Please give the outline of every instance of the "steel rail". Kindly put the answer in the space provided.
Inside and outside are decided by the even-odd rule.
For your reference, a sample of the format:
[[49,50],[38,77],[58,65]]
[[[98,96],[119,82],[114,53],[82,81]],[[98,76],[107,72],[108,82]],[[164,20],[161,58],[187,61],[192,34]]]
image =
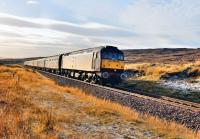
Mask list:
[[121,87],[113,87],[115,88],[108,86],[104,86],[96,84],[86,82],[76,79],[70,78],[56,74],[51,73],[44,71],[39,70],[40,72],[45,73],[46,73],[57,76],[70,80],[72,80],[76,82],[80,82],[94,87],[95,88],[99,87],[97,88],[105,89],[109,91],[114,91],[112,92],[120,93],[124,95],[128,95],[140,98],[151,100],[164,103],[178,106],[183,108],[188,109],[195,111],[200,111],[200,104],[192,102],[179,99],[177,99],[165,96],[158,95],[154,94],[146,93],[147,92],[132,89],[128,89]]
[[124,90],[128,92],[134,93],[147,96],[152,98],[156,98],[157,100],[161,100],[162,102],[171,104],[172,105],[177,105],[184,108],[190,109],[196,111],[200,111],[200,104],[198,103],[188,101],[179,99],[166,96],[165,96],[154,94],[147,93],[143,91],[134,89],[130,89],[121,87],[115,87],[120,90]]

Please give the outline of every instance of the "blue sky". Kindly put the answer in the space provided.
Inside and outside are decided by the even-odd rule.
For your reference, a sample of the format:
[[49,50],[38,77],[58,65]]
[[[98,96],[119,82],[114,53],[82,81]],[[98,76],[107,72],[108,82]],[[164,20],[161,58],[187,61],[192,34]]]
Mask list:
[[200,0],[194,0],[191,1],[187,0],[97,0],[40,0],[0,0],[0,57],[21,57],[44,56],[51,55],[89,47],[96,47],[102,45],[115,45],[122,49],[133,49],[156,48],[200,48]]

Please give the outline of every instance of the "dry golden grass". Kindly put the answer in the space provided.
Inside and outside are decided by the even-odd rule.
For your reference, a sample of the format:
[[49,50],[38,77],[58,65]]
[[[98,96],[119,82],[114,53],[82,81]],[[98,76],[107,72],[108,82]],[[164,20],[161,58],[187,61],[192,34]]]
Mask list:
[[158,134],[162,136],[161,137],[170,139],[178,137],[188,139],[195,139],[200,138],[200,132],[196,133],[190,130],[185,127],[174,122],[170,122],[148,115],[142,115],[134,111],[128,107],[123,106],[119,104],[111,102],[107,100],[99,100],[98,98],[85,94],[85,93],[78,90],[76,91],[72,91],[71,93],[75,95],[83,101],[92,102],[94,103],[94,107],[98,110],[96,110],[96,114],[100,113],[102,109],[103,109],[105,113],[105,109],[111,113],[113,112],[113,110],[119,113],[122,118],[129,121],[135,121],[141,124],[139,125],[145,129],[147,129],[152,130]]
[[[156,136],[160,136],[162,138],[178,138],[193,139],[200,138],[200,132],[196,133],[188,129],[181,125],[172,122],[168,122],[148,115],[142,115],[134,111],[127,107],[105,100],[98,99],[95,97],[88,95],[80,90],[74,88],[64,87],[58,85],[54,82],[36,73],[31,70],[24,69],[20,67],[16,66],[12,67],[0,66],[0,134],[0,138],[18,139],[25,138],[57,138],[57,133],[63,130],[59,125],[60,121],[68,124],[68,125],[80,122],[84,119],[83,115],[87,115],[93,117],[97,117],[102,122],[99,124],[104,124],[117,121],[117,119],[121,119],[122,123],[134,123],[138,127],[144,130],[148,130],[153,132]],[[34,102],[33,96],[40,96],[44,101],[49,99],[59,106],[60,103],[71,106],[77,104],[77,108],[69,112],[65,112],[61,113],[57,112],[57,108],[51,108],[41,107],[39,104],[40,100]],[[79,138],[85,135],[78,131],[70,130],[70,138]],[[66,93],[74,97],[72,101],[63,99],[64,98],[58,95],[61,93]],[[49,91],[46,95],[45,92],[41,93],[41,87],[45,86],[47,85],[51,87],[52,95]],[[102,138],[107,138],[107,137],[102,135]],[[72,109],[69,106],[68,109]],[[73,101],[78,100],[75,102]]]
[[[200,73],[200,61],[197,61],[193,63],[181,64],[168,64],[154,63],[156,64],[148,63],[132,64],[128,64],[126,65],[126,69],[133,69],[141,71],[144,71],[145,75],[137,79],[149,80],[153,80],[154,81],[159,80],[162,75],[167,73],[180,72],[190,67],[192,70],[190,71],[195,71],[199,73]],[[200,78],[199,76],[198,78]]]
[[[43,138],[41,137],[47,138],[48,136],[49,135],[44,132],[46,129],[49,130],[52,128],[51,122],[49,124],[49,118],[52,122],[53,120],[48,116],[50,111],[39,108],[31,103],[30,99],[27,95],[26,97],[27,90],[26,90],[19,84],[23,83],[19,80],[23,80],[21,78],[25,77],[26,71],[23,70],[19,67],[13,66],[15,67],[10,68],[2,66],[0,68],[0,96],[1,94],[0,101],[0,138],[18,139],[25,138]],[[39,131],[36,133],[34,133],[34,125],[35,123],[39,123],[36,128]],[[34,73],[33,73],[29,75],[32,75],[35,79]],[[23,72],[24,76],[21,76]]]

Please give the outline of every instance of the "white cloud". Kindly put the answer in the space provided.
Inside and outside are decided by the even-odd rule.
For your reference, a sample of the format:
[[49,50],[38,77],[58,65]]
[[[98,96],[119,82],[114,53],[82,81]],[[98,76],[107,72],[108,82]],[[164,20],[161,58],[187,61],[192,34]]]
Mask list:
[[40,3],[36,0],[29,0],[25,3],[30,4],[37,4]]
[[137,33],[145,35],[146,34],[150,35],[165,36],[170,36],[176,38],[183,39],[187,39],[191,40],[200,38],[197,32],[200,31],[200,20],[198,19],[200,16],[200,1],[196,0],[192,1],[182,0],[153,0],[155,1],[149,0],[140,0],[131,5],[128,6],[126,10],[123,11],[120,15],[121,21],[125,24],[132,26]]
[[18,27],[24,28],[23,27],[31,28],[50,29],[62,32],[65,32],[79,35],[96,36],[129,36],[134,34],[128,30],[113,26],[102,24],[91,22],[92,23],[81,24],[77,24],[66,22],[53,20],[47,19],[43,19],[25,18],[14,16],[9,15],[5,14],[0,14],[0,24],[1,24]]
[[[101,38],[106,40],[107,37],[114,37],[118,38],[122,36],[132,36],[133,33],[124,29],[118,27],[96,23],[77,24],[66,22],[46,19],[24,18],[10,15],[6,14],[0,14],[0,49],[1,47],[0,56],[3,57],[24,57],[28,55],[26,52],[30,50],[29,56],[41,56],[52,55],[78,49],[82,49],[88,47],[97,47],[99,43],[93,38]],[[39,48],[44,53],[41,55],[42,52],[38,52]],[[17,54],[12,54],[14,50]],[[104,45],[106,44],[101,44]]]
[[[26,47],[26,50],[30,49],[29,56],[40,56],[40,52],[31,50],[34,48],[39,48],[44,51],[46,47],[46,51],[43,52],[43,55],[53,55],[57,53],[64,52],[77,49],[82,49],[88,47],[96,47],[100,44],[105,45],[105,43],[101,42],[97,42],[95,38],[100,38],[106,42],[109,37],[120,38],[124,36],[132,36],[133,33],[125,29],[113,26],[102,24],[91,22],[86,23],[82,24],[77,24],[61,21],[52,20],[48,19],[37,18],[24,18],[10,15],[6,14],[0,14],[0,47],[4,47],[3,51],[6,47],[11,51],[5,52],[1,51],[0,56],[4,55],[4,57],[13,57],[17,56],[12,54],[14,49],[25,47],[20,53],[17,54],[21,57],[28,55],[23,52]],[[50,51],[50,47],[53,51]],[[18,52],[20,51],[15,51]]]
[[[52,0],[54,3],[37,6],[41,11],[40,16],[30,14],[34,17],[42,17],[40,18],[30,18],[15,16],[8,14],[0,14],[0,57],[12,57],[39,56],[52,55],[63,52],[90,47],[96,47],[100,45],[115,45],[121,48],[137,49],[146,48],[171,48],[180,47],[195,48],[200,47],[200,1],[198,0],[189,1],[185,0],[136,0],[133,2],[128,2],[122,5],[122,0],[115,3],[115,0],[98,2],[91,0],[87,0],[79,2],[72,0],[65,1],[63,0]],[[43,16],[48,17],[52,14],[47,10],[49,5],[55,6],[55,12],[55,18],[59,19],[60,18],[78,22],[79,23],[73,23],[66,21],[51,20],[42,18]],[[73,19],[69,18],[73,15]]]

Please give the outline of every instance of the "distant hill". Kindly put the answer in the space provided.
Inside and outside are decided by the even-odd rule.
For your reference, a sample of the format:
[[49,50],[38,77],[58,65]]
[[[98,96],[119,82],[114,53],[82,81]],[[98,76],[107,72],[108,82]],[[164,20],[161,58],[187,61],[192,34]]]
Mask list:
[[132,50],[134,49],[127,50],[123,50],[125,54],[125,59],[127,63],[165,63],[175,64],[178,63],[186,63],[193,62],[196,60],[200,60],[200,48],[196,49],[178,48],[172,49],[168,48],[164,48],[162,49],[138,49]]
[[9,58],[11,59],[7,58],[6,59],[2,58],[2,60],[0,57],[0,64],[16,64],[23,65],[24,61],[34,60],[35,59],[39,59],[43,57],[35,57],[33,58],[23,58],[17,59]]
[[[198,49],[177,48],[172,49],[170,48],[164,48],[162,49],[137,49],[123,50],[123,51],[125,55],[125,59],[126,63],[167,63],[173,64],[180,63],[186,63],[193,62],[196,60],[200,60],[200,48]],[[25,61],[37,59],[41,58],[43,57],[35,57],[33,58],[12,59],[6,59],[0,58],[0,64],[23,64],[24,62]]]

